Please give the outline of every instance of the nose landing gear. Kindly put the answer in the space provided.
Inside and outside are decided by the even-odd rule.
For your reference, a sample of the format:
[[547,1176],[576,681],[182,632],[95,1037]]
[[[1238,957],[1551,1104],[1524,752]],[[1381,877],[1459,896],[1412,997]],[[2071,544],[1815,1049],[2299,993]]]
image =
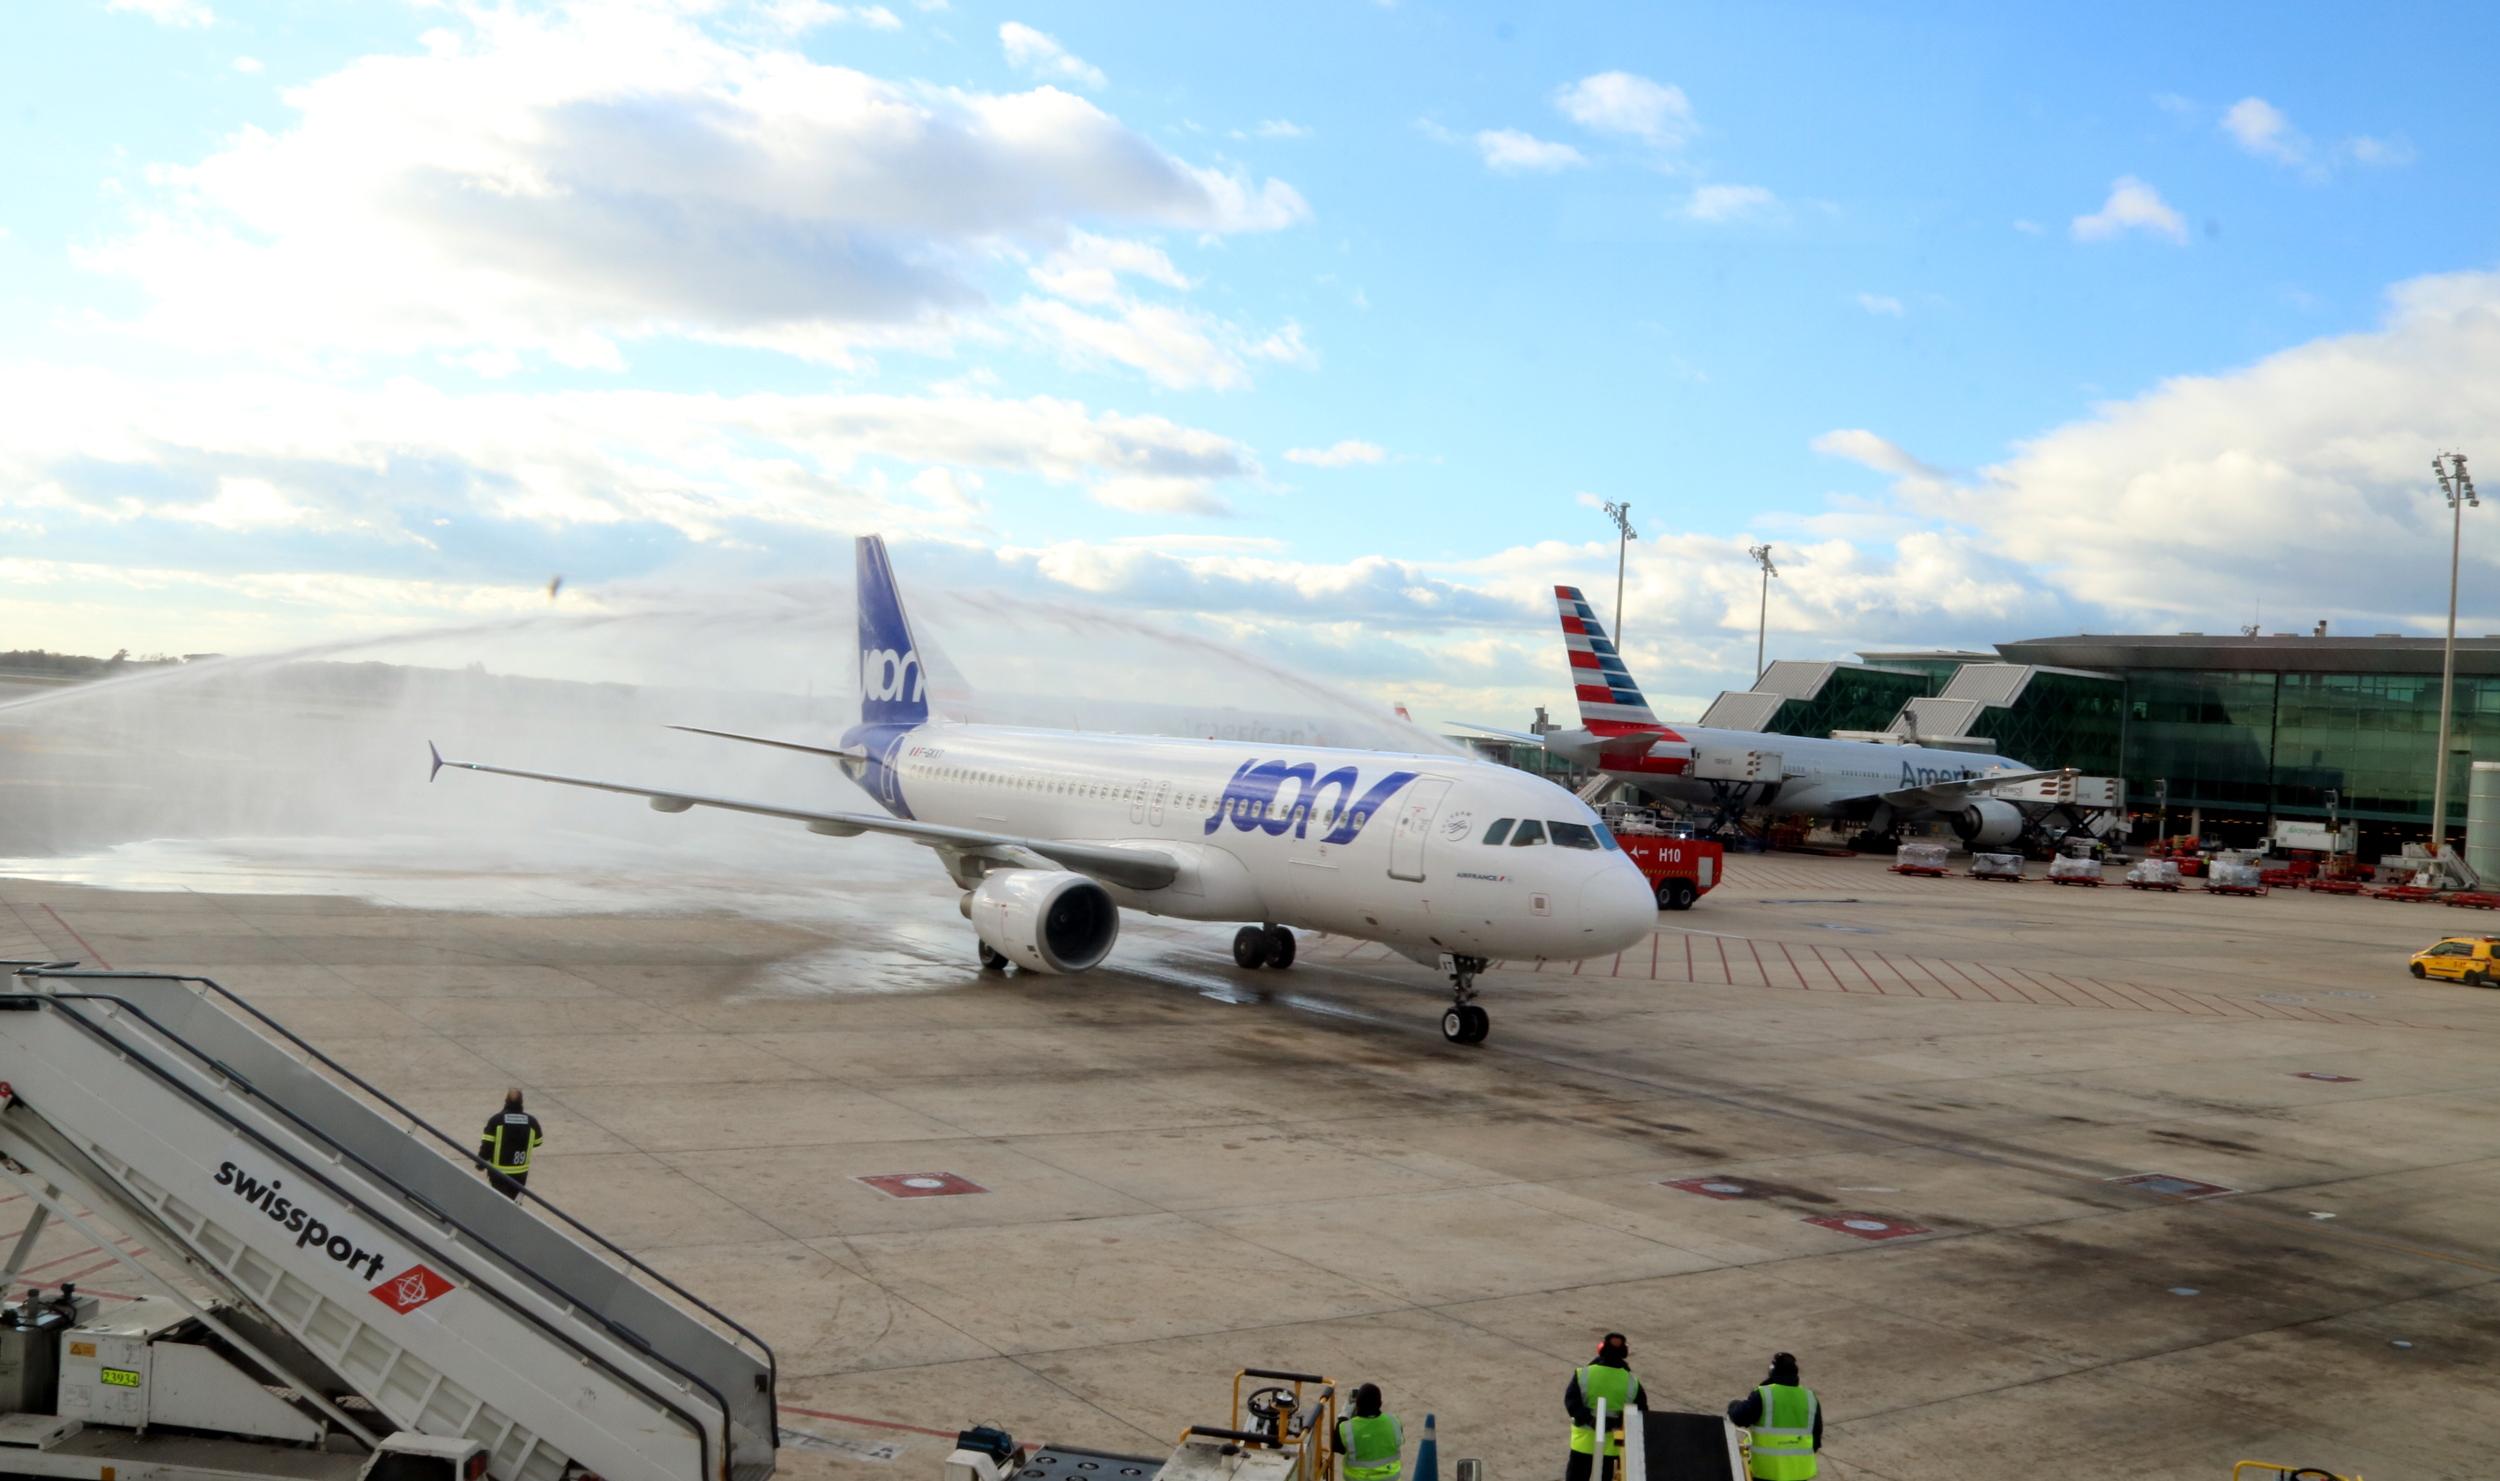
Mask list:
[[1441,1028],[1446,1040],[1454,1044],[1479,1045],[1489,1036],[1489,1013],[1475,1002],[1474,978],[1489,964],[1482,958],[1444,955],[1443,965],[1453,984],[1453,1004],[1441,1017]]

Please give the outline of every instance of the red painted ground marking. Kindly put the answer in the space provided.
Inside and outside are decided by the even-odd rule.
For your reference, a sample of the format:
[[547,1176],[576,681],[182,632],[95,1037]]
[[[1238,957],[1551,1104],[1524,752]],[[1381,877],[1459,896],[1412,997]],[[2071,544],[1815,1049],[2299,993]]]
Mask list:
[[68,924],[47,901],[41,907],[54,921],[76,941],[96,966],[109,971],[112,967],[79,932]]
[[1584,965],[1584,960],[1575,960],[1572,967],[1572,975],[1576,976],[1580,974],[1581,970]]
[[1932,1232],[1927,1227],[1862,1212],[1806,1217],[1804,1222],[1869,1241],[1878,1241]]
[[936,1429],[827,1411],[821,1411],[783,1403],[777,1407],[782,1414],[793,1414],[875,1428],[933,1436],[950,1440],[957,1438],[959,1431]]
[[75,1282],[93,1274],[116,1268],[121,1262],[109,1259],[76,1271],[69,1272],[55,1278],[55,1284]]
[[1715,938],[1722,965],[1723,981],[1732,984],[1732,972],[1729,967],[1724,937]]
[[1806,986],[1803,973],[1798,967],[1786,943],[1782,942],[1777,944],[1792,974],[1796,979],[1796,984],[1801,990]]
[[1919,990],[1918,984],[1905,973],[1886,954],[1879,950],[1875,950],[1870,953],[1892,973],[1915,992]]
[[987,1193],[987,1189],[951,1172],[926,1172],[860,1176],[855,1179],[893,1197],[912,1198]]
[[2331,1073],[2310,1071],[2312,1072],[2294,1072],[2293,1077],[2325,1083],[2357,1083],[2359,1077]]
[[2176,1005],[2163,1000],[2134,984],[2106,982],[2100,979],[2086,978],[2084,980],[2103,990],[2116,994],[2140,1008],[2177,1012],[2182,1011]]
[[1845,957],[1874,990],[1881,994],[1887,993],[1856,956],[1853,950],[1845,947],[1841,948]]
[[2049,973],[2056,981],[2098,1005],[2106,1007],[2138,1007],[2114,992],[2106,993],[2096,992],[2058,974]]
[[1984,973],[2003,987],[2014,993],[2017,999],[2028,1003],[2035,1001],[2021,987],[2005,978],[2002,974],[1997,972],[1984,961],[1975,964]]
[[1659,937],[1653,932],[1650,971],[1650,978],[1655,982],[1657,975],[1659,944]]
[[1769,976],[1757,944],[1751,938],[1747,938],[1747,944],[1754,957],[1758,972],[1761,976],[1763,985],[1769,985]]
[[1832,967],[1819,944],[1808,947],[1825,971],[1832,977],[1834,986],[1845,993],[1853,991],[1841,979],[1836,970]]
[[1619,952],[1615,955],[1609,977],[1619,977],[1623,953]]
[[[2000,1002],[2004,1001],[1987,985],[1970,976],[1959,964],[1947,959],[1936,959],[1944,966],[1949,968],[1967,984],[1982,994],[1991,1002]],[[1941,979],[1942,974],[1936,972],[1934,966],[1930,965],[1927,970]]]
[[[31,1274],[86,1258],[95,1253],[94,1247],[90,1246],[67,1255],[24,1268],[18,1274],[23,1275]],[[143,1248],[130,1248],[128,1253],[134,1256],[146,1253]],[[120,1262],[109,1258],[104,1264],[92,1268],[101,1269]],[[62,1279],[74,1279],[92,1271],[80,1271]],[[126,1240],[116,1242],[124,1247],[130,1243]]]
[[1693,937],[1688,933],[1684,938],[1686,961],[1686,981],[1694,981],[1694,966]]

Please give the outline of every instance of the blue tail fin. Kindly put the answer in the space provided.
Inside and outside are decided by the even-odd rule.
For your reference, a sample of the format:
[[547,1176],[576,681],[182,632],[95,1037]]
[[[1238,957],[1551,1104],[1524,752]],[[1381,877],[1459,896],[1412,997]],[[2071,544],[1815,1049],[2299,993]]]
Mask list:
[[881,536],[860,536],[856,543],[857,577],[857,633],[860,656],[861,696],[860,720],[865,725],[916,725],[928,721],[927,678]]

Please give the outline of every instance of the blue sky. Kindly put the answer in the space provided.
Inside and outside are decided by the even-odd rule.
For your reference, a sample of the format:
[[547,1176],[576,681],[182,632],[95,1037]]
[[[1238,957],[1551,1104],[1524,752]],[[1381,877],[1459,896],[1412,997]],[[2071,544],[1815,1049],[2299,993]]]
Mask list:
[[148,1],[13,8],[0,23],[0,393],[0,646],[238,651],[542,609],[550,573],[588,610],[661,588],[844,570],[850,532],[886,529],[905,571],[1128,609],[1448,712],[1507,715],[1561,692],[1543,593],[1557,579],[1611,586],[1602,498],[1634,503],[1629,656],[1656,694],[1696,704],[1750,671],[1754,541],[1778,548],[1774,657],[2090,630],[2420,629],[2437,615],[2438,515],[2423,465],[2500,413],[2494,102],[2440,78],[2496,29],[2479,8],[2105,7],[2086,16],[2010,6],[1492,7],[1356,0],[1257,7],[764,3],[488,7]]

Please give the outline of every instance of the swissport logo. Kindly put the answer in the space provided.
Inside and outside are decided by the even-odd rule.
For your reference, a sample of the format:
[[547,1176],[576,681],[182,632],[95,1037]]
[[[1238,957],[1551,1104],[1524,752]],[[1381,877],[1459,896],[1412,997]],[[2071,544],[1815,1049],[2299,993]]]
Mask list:
[[899,654],[893,650],[863,650],[861,656],[861,690],[864,701],[920,701],[925,695],[925,680],[915,648]]
[[421,1263],[372,1287],[371,1294],[401,1314],[410,1312],[457,1288],[451,1282]]
[[[368,1280],[377,1278],[389,1257],[378,1246],[380,1242],[336,1213],[318,1212],[298,1197],[282,1196],[283,1179],[261,1179],[232,1161],[221,1162],[214,1179],[217,1186],[227,1188],[295,1237],[295,1249],[316,1251]],[[367,1248],[368,1239],[377,1247]]]

